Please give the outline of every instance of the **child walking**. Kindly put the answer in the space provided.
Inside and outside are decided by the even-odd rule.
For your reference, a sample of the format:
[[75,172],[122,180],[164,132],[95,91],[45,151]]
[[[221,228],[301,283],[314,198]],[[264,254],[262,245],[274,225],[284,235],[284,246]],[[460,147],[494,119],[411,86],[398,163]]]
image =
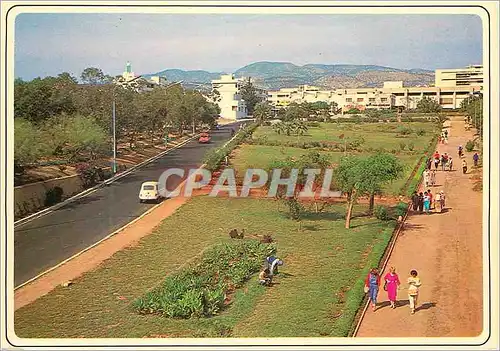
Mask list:
[[408,287],[408,295],[411,312],[411,314],[415,314],[415,308],[418,302],[419,287],[421,286],[421,282],[419,276],[418,278],[418,273],[415,269],[410,272],[410,276],[407,281],[409,286]]

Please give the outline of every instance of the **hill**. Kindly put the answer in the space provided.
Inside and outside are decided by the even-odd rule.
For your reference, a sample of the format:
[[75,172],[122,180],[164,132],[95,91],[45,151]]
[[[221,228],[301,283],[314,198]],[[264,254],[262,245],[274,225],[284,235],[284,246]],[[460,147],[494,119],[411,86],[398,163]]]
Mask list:
[[[334,65],[318,64],[308,64],[301,66],[288,62],[273,62],[263,61],[250,64],[239,69],[234,72],[236,77],[251,77],[255,79],[257,85],[267,89],[277,89],[287,87],[292,87],[303,84],[314,85],[327,89],[344,88],[381,87],[384,81],[404,81],[405,86],[417,86],[428,85],[434,82],[434,71],[419,69],[402,69],[373,65],[360,65],[338,64]],[[198,84],[209,85],[211,80],[219,78],[222,73],[213,73],[201,70],[187,71],[176,69],[167,69],[153,74],[166,76],[169,81],[177,81],[182,80],[189,85]]]

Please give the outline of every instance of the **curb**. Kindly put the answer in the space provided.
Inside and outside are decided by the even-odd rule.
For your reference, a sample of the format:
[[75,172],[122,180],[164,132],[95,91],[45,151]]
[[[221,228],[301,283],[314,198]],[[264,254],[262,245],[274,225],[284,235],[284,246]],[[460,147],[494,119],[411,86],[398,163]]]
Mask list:
[[162,157],[170,152],[183,146],[189,142],[195,139],[199,134],[193,136],[175,146],[164,151],[140,163],[135,165],[121,173],[119,173],[97,185],[91,188],[85,190],[69,198],[64,201],[42,210],[31,215],[14,222],[14,229],[19,226],[27,223],[35,219],[39,218],[56,210],[68,204],[86,196],[94,192],[103,187],[112,183],[117,180],[130,174],[137,169],[146,165]]
[[[95,243],[60,262],[56,265],[44,271],[32,278],[14,288],[15,291],[47,274],[98,245],[108,239],[121,232],[147,215],[163,204],[163,202],[155,205],[140,215],[140,216],[129,222],[113,232],[109,234]],[[167,150],[163,153],[145,161],[141,164],[139,164],[128,170],[128,173],[124,172],[121,174],[108,180],[109,183],[122,177],[131,172],[135,169],[148,163],[174,149],[174,148]],[[80,197],[87,195],[105,185],[105,181],[97,186],[84,192],[85,194],[81,193],[65,201],[73,199],[72,201]],[[180,147],[195,138],[198,134],[175,147]],[[182,188],[188,180],[186,179],[176,188]],[[224,146],[234,139],[238,133],[235,134]],[[206,166],[206,162],[197,168],[201,169]],[[46,213],[41,214],[37,218],[47,213],[49,213],[51,208],[48,208]],[[63,203],[58,204],[62,207]],[[58,205],[56,205],[52,207],[52,209]]]

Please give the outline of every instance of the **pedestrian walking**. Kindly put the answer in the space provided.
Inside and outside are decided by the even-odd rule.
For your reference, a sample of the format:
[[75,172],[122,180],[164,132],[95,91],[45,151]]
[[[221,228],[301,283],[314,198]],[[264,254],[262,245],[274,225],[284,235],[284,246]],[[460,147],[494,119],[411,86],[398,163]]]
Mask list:
[[433,158],[429,157],[426,162],[426,168],[429,170],[431,170],[432,164],[432,159]]
[[436,182],[436,171],[432,171],[430,175],[430,184],[433,188],[435,186]]
[[441,156],[440,160],[442,171],[444,171],[446,166],[446,159],[444,154],[442,155]]
[[435,208],[436,212],[441,213],[442,211],[441,193],[439,191],[436,195],[435,202]]
[[452,171],[453,165],[453,160],[451,156],[448,159],[448,170],[451,171]]
[[369,296],[372,306],[372,310],[375,311],[376,309],[377,301],[377,297],[380,284],[380,276],[377,268],[372,268],[369,273],[365,280],[365,291],[367,290],[369,294]]
[[434,201],[433,194],[432,195],[430,188],[429,190],[428,188],[427,193],[429,197],[430,203],[430,209],[433,209],[434,205]]
[[442,211],[445,207],[445,194],[443,190],[441,190],[440,193],[441,209]]
[[461,158],[463,154],[463,148],[461,144],[458,148],[458,152],[459,158]]
[[437,170],[440,162],[439,158],[436,159],[435,157],[434,162],[435,170]]
[[448,129],[445,129],[444,133],[445,139],[448,139],[449,134]]
[[417,192],[415,191],[414,191],[411,198],[412,202],[412,207],[413,211],[418,211],[419,200],[419,196]]
[[416,306],[417,306],[418,300],[419,289],[421,285],[421,281],[416,270],[411,270],[410,275],[411,276],[407,279],[408,287],[408,295],[411,314],[414,314]]
[[477,152],[475,154],[474,152],[473,159],[474,163],[474,167],[478,167],[479,156]]
[[419,212],[422,213],[424,208],[424,195],[421,191],[419,194],[418,204]]
[[423,200],[423,204],[424,210],[426,214],[430,214],[430,198],[427,192],[424,192]]
[[463,161],[462,159],[462,164],[463,174],[466,174],[467,172],[467,163],[465,159]]
[[397,291],[399,287],[400,283],[400,281],[398,275],[397,275],[394,267],[390,267],[389,271],[390,272],[386,274],[384,278],[385,282],[384,286],[384,290],[386,290],[388,295],[388,298],[393,309],[396,307]]
[[426,170],[425,170],[423,174],[424,179],[424,183],[426,188],[429,187],[431,177],[430,175],[432,171]]

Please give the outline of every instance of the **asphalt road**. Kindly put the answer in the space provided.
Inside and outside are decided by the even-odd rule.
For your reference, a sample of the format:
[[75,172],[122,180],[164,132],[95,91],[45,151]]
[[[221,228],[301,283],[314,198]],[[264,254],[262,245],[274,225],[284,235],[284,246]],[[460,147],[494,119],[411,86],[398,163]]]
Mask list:
[[[18,286],[46,270],[86,248],[138,217],[155,205],[140,203],[138,197],[141,184],[145,181],[157,181],[162,172],[169,168],[196,168],[201,166],[205,154],[209,149],[220,146],[231,138],[230,127],[227,126],[218,131],[211,131],[212,139],[210,144],[200,144],[195,140],[190,142],[147,165],[112,183],[99,189],[87,196],[70,203],[46,215],[15,228],[14,241],[14,285]],[[173,179],[176,184],[180,184],[181,178]],[[168,184],[169,191],[173,184]]]

